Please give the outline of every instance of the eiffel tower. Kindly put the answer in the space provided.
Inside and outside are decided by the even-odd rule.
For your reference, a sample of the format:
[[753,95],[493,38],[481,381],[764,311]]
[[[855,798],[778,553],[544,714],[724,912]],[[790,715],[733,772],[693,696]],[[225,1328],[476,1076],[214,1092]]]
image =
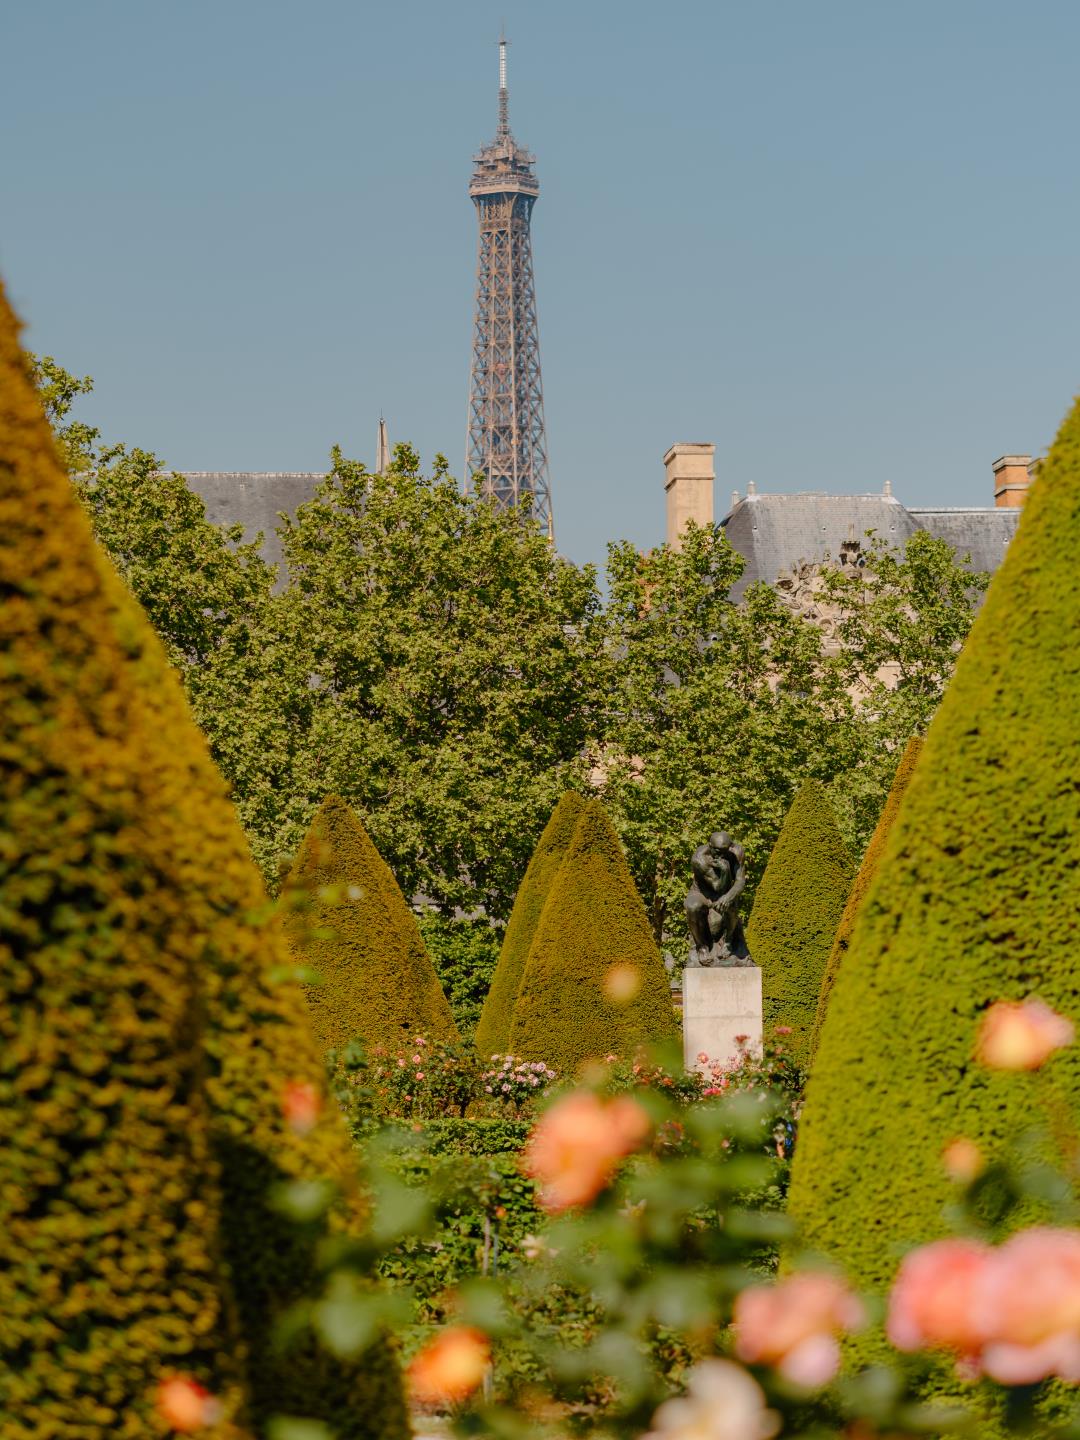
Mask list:
[[530,224],[539,186],[534,173],[535,157],[515,141],[509,128],[505,36],[499,40],[499,102],[497,138],[476,154],[468,192],[476,208],[479,227],[475,314],[473,334],[466,469],[467,481],[501,507],[514,507],[530,497],[532,514],[552,539],[553,521],[548,466]]

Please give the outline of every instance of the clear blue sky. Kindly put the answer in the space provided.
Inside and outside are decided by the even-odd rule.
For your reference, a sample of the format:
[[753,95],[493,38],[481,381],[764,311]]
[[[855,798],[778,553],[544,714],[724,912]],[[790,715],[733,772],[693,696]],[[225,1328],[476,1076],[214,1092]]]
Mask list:
[[720,507],[733,489],[876,491],[887,478],[908,503],[986,504],[995,456],[1045,448],[1080,382],[1079,6],[1072,0],[830,0],[763,3],[369,0],[8,0],[0,19],[5,84],[0,89],[0,270],[29,328],[28,343],[98,382],[84,416],[182,469],[321,469],[332,442],[371,462],[380,409],[399,438],[462,469],[476,223],[466,190],[472,152],[495,132],[497,32],[504,15],[510,40],[510,117],[516,136],[536,151],[542,190],[533,221],[557,542],[575,560],[599,560],[616,535],[647,547],[663,536],[662,453],[673,440],[715,440]]

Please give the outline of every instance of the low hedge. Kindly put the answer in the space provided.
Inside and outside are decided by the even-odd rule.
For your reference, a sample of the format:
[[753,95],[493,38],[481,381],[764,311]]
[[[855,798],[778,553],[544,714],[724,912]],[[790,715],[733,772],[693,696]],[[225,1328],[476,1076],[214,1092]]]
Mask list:
[[887,837],[898,812],[923,744],[921,737],[913,736],[909,740],[902,754],[881,814],[863,857],[834,936],[822,981],[809,1048],[808,1060],[811,1065],[816,1051],[830,996],[841,966],[847,954],[856,917],[878,868]]
[[766,1042],[776,1039],[778,1027],[788,1027],[791,1033],[783,1042],[795,1063],[805,1068],[827,958],[855,873],[855,865],[843,839],[826,792],[816,780],[807,780],[799,789],[789,809],[759,885],[746,933],[751,956],[762,972],[763,1016]]
[[370,1048],[395,1046],[416,1033],[455,1042],[459,1037],[449,1006],[413,916],[393,876],[359,820],[340,796],[330,795],[324,799],[299,850],[284,889],[307,897],[307,903],[286,913],[284,929],[297,961],[315,971],[319,982],[306,988],[315,1033],[324,1049],[339,1049],[358,1037]]
[[513,1014],[529,954],[545,902],[564,860],[585,805],[581,796],[570,790],[561,797],[540,837],[517,893],[507,926],[498,962],[476,1031],[475,1045],[484,1058],[509,1052]]
[[[88,522],[60,468],[6,301],[0,293],[0,697],[4,748],[0,771],[0,1037],[0,1429],[6,1440],[88,1440],[159,1433],[153,1398],[157,1382],[180,1370],[223,1398],[227,1418],[258,1434],[273,1413],[332,1419],[342,1440],[406,1440],[408,1422],[395,1359],[386,1345],[346,1362],[304,1343],[283,1364],[273,1331],[279,1316],[321,1288],[316,1235],[301,1235],[268,1209],[268,1188],[279,1179],[343,1176],[353,1167],[347,1135],[333,1108],[303,1138],[286,1125],[281,1099],[288,1080],[319,1085],[323,1069],[298,986],[275,977],[291,968],[279,935],[262,920],[267,901],[229,798],[185,705],[176,676],[144,616],[92,541]],[[342,1208],[335,1223],[361,1225],[359,1212]]]
[[610,819],[599,800],[588,801],[540,916],[513,1014],[508,1050],[517,1057],[549,1064],[560,1076],[571,1077],[585,1060],[631,1055],[638,1047],[672,1040],[678,1034],[669,981],[644,908]]
[[940,1159],[944,1145],[960,1135],[972,1138],[990,1159],[1038,1116],[1048,1080],[1073,1113],[1080,1104],[1080,1047],[1074,1045],[1052,1060],[1052,1076],[997,1073],[973,1062],[975,1036],[985,1010],[996,1001],[1036,995],[1074,1020],[1080,1018],[1080,953],[1076,944],[1080,845],[1080,674],[1076,558],[1080,541],[1080,403],[1074,406],[1031,488],[1020,522],[959,658],[852,932],[848,956],[836,979],[811,1074],[790,1191],[790,1207],[810,1246],[834,1257],[861,1286],[889,1285],[904,1247],[941,1237],[952,1188]]

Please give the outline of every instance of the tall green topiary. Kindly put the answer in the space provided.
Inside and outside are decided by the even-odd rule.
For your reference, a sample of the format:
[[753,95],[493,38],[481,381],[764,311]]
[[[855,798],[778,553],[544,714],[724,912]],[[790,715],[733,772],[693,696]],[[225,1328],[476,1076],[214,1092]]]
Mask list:
[[[368,1046],[394,1045],[418,1033],[451,1041],[459,1039],[452,1014],[415,920],[392,874],[356,816],[341,797],[330,794],[319,808],[295,861],[286,886],[307,892],[311,903],[287,916],[284,927],[295,955],[318,973],[320,983],[306,989],[315,1033],[324,1049],[339,1048],[358,1037]],[[320,898],[320,889],[333,887],[330,898]]]
[[[1044,1077],[992,1073],[972,1061],[980,1015],[996,1000],[1036,995],[1073,1018],[1080,1018],[1080,958],[1075,929],[1080,898],[1080,602],[1075,563],[1080,541],[1080,403],[1070,413],[1032,488],[1019,528],[960,656],[854,927],[847,961],[840,969],[824,1023],[801,1126],[789,1202],[809,1244],[843,1262],[858,1283],[882,1286],[892,1279],[902,1247],[941,1236],[950,1188],[939,1156],[955,1136],[968,1135],[990,1154],[1030,1123]],[[1055,1080],[1074,1108],[1080,1103],[1080,1049],[1074,1046],[1053,1061]]]
[[509,1051],[528,1060],[542,1060],[564,1075],[573,1073],[584,1061],[612,1054],[629,1055],[641,1044],[672,1040],[677,1032],[668,979],[645,912],[616,834],[600,801],[586,802],[562,864],[556,874],[538,922],[511,1021]]
[[395,1364],[384,1351],[347,1365],[302,1350],[287,1364],[271,1352],[269,1330],[275,1318],[319,1283],[310,1246],[265,1209],[268,1178],[344,1173],[350,1157],[341,1121],[332,1113],[305,1139],[288,1130],[280,1111],[285,1080],[319,1081],[321,1065],[297,986],[271,984],[270,971],[288,966],[281,940],[251,917],[266,901],[228,799],[150,626],[92,542],[88,523],[61,470],[19,347],[16,322],[0,293],[0,1316],[0,1432],[9,1440],[160,1437],[153,1390],[169,1373],[190,1373],[225,1401],[226,1420],[207,1434],[234,1434],[232,1420],[258,1431],[268,1415],[282,1411],[331,1418],[345,1437],[406,1436],[407,1424]]
[[878,868],[886,840],[915,767],[923,742],[921,737],[912,735],[903,751],[882,811],[861,862],[834,936],[822,981],[809,1048],[809,1064],[813,1062],[830,997],[839,969],[847,954],[855,919]]
[[475,1040],[476,1048],[484,1058],[508,1051],[512,1015],[528,956],[543,907],[555,877],[564,860],[585,803],[579,794],[569,790],[558,801],[538,842],[517,893],[507,926],[496,970],[478,1023]]
[[816,780],[807,780],[799,789],[789,809],[759,885],[747,929],[747,939],[752,958],[762,971],[763,1017],[766,1039],[774,1035],[778,1025],[791,1028],[784,1046],[798,1064],[805,1066],[827,957],[855,874],[855,865],[843,839],[826,792]]

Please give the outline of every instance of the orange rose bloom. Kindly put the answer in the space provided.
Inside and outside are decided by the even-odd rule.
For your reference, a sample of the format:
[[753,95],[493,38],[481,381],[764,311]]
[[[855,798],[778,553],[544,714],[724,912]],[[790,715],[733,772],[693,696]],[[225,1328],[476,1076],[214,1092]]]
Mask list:
[[300,1135],[308,1134],[316,1125],[322,1109],[322,1098],[316,1086],[309,1082],[293,1080],[285,1085],[282,1094],[282,1108],[287,1123],[294,1132]]
[[173,1429],[182,1433],[192,1433],[221,1419],[221,1408],[219,1402],[202,1386],[188,1377],[176,1376],[164,1381],[159,1385],[156,1396],[156,1406],[159,1416]]
[[490,1344],[483,1332],[471,1327],[458,1326],[446,1329],[411,1361],[408,1370],[409,1389],[413,1399],[419,1403],[452,1403],[462,1400],[479,1387],[490,1363]]
[[1037,1069],[1058,1049],[1070,1044],[1074,1037],[1074,1025],[1039,999],[1030,998],[1020,1002],[998,1002],[987,1011],[980,1028],[976,1050],[977,1058],[985,1065],[991,1068],[1014,1071]]
[[650,1132],[651,1124],[647,1113],[637,1101],[625,1096],[607,1102],[589,1092],[579,1091],[560,1100],[540,1119],[531,1136],[522,1162],[525,1172],[540,1182],[540,1204],[552,1213],[592,1201],[611,1180],[620,1161],[635,1150]]

